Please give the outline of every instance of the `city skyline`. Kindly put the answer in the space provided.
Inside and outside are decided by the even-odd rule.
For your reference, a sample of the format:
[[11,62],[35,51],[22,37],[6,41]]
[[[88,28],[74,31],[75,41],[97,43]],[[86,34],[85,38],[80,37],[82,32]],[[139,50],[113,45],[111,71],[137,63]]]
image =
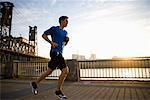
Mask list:
[[45,30],[49,28],[54,25],[54,26],[58,26],[58,19],[61,15],[65,15],[69,16],[69,23],[66,29],[69,33],[70,41],[68,45],[64,49],[64,57],[67,59],[71,58],[72,54],[86,55],[84,57],[89,58],[92,53],[96,54],[96,58],[111,58],[115,56],[120,57],[129,57],[146,56],[150,56],[150,10],[150,5],[149,7],[150,1],[148,0],[142,0],[144,1],[138,0],[47,0],[45,3],[45,0],[6,0],[15,3],[14,4],[12,24],[12,36],[20,36],[28,38],[28,34],[29,28],[28,26],[37,26],[38,36],[38,55],[40,56],[49,58],[50,44],[43,40],[41,36]]

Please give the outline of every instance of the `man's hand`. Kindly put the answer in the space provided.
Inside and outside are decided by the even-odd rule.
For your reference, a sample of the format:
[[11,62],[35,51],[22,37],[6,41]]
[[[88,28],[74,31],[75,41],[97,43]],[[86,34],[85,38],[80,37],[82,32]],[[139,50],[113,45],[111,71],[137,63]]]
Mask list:
[[50,40],[49,39],[47,35],[45,34],[42,35],[42,36],[46,41],[50,43],[52,48],[56,48],[58,45],[58,44]]
[[58,44],[52,41],[50,43],[52,48],[56,48],[58,45]]

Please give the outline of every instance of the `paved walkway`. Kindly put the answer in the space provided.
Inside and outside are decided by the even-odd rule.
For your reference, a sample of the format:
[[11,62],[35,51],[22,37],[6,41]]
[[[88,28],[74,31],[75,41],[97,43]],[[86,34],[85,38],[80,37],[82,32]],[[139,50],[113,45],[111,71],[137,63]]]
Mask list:
[[[141,82],[121,81],[123,82],[115,81],[97,81],[89,82],[91,81],[72,82],[66,82],[65,80],[64,88],[64,92],[68,97],[68,99],[66,100],[150,100],[150,82]],[[56,86],[57,81],[50,81],[52,80],[46,81],[42,81],[40,85],[39,86],[39,94],[37,95],[33,95],[31,91],[30,84],[29,85],[30,81],[28,80],[0,80],[1,85],[0,89],[2,90],[0,92],[1,100],[58,100],[54,93]]]

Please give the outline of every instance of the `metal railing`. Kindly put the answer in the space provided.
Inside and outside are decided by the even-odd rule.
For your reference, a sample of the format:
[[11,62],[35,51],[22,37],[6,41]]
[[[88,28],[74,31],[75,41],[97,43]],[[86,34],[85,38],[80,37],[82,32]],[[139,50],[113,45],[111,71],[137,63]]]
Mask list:
[[[131,60],[90,60],[80,61],[76,61],[77,64],[75,65],[78,65],[73,67],[77,67],[80,69],[79,72],[79,80],[150,80],[150,59],[133,59]],[[13,73],[18,77],[38,77],[44,72],[47,70],[48,62],[49,61],[14,61],[13,64]],[[58,79],[58,77],[60,74],[60,70],[55,70],[51,75],[46,78],[49,79]]]
[[98,60],[82,61],[78,61],[80,70],[80,79],[83,80],[115,80],[150,80],[150,59],[133,59],[129,60]]
[[[47,68],[48,64],[48,61],[20,61],[22,62],[18,61],[14,61],[13,64],[13,71],[14,75],[17,75],[17,77],[38,77],[47,70],[48,66]],[[55,70],[52,74],[45,78],[50,79],[58,79],[58,77],[60,74],[60,70]]]

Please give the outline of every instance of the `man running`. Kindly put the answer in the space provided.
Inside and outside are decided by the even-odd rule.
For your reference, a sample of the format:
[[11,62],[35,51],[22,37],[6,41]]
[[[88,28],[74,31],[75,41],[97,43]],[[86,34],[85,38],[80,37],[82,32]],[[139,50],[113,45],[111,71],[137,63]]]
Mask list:
[[[64,58],[62,54],[63,54],[63,49],[66,44],[67,46],[68,40],[69,42],[69,37],[67,37],[68,32],[63,29],[66,27],[67,27],[68,21],[68,17],[66,16],[61,16],[59,19],[59,24],[61,25],[57,26],[53,26],[49,29],[44,32],[42,36],[49,44],[50,42],[51,47],[50,54],[51,59],[48,63],[48,70],[39,77],[35,82],[31,82],[32,90],[34,94],[37,94],[38,93],[38,89],[37,84],[44,79],[49,75],[57,68],[61,70],[61,75],[59,76],[57,88],[55,92],[56,95],[60,98],[68,98],[63,94],[62,89],[63,91],[62,87],[65,79],[69,71],[69,69],[65,62]],[[51,39],[48,38],[48,35],[52,36],[51,37]]]

